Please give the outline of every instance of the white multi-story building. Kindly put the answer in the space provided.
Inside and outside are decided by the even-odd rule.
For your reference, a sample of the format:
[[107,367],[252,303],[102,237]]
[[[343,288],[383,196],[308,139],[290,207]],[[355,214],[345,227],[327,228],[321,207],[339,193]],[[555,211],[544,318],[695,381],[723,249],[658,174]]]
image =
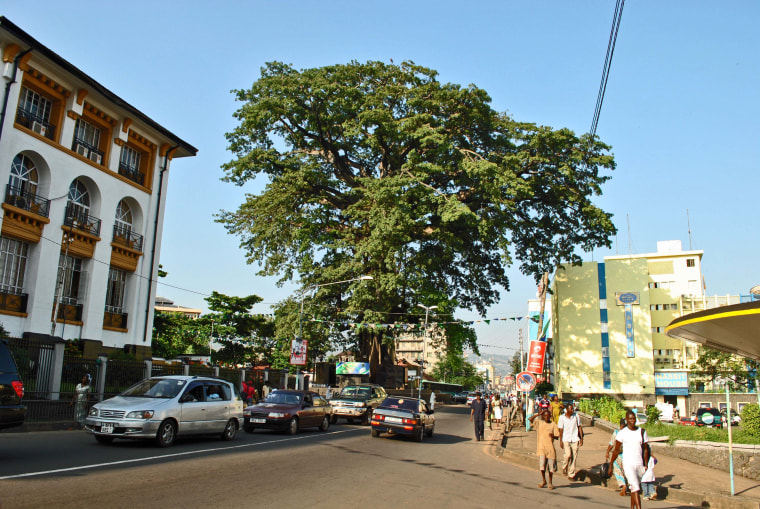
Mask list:
[[144,354],[150,346],[163,217],[170,164],[174,158],[194,156],[197,150],[146,116],[5,18],[0,16],[0,46],[3,86],[0,90],[0,180],[6,184],[0,221],[0,322],[13,337],[60,337],[80,340],[105,347],[125,348]]

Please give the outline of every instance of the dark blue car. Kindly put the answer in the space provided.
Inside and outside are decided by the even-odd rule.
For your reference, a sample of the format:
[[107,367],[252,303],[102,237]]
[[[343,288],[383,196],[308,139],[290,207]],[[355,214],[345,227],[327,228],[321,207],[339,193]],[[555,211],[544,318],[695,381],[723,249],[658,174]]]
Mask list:
[[434,433],[435,423],[434,411],[430,409],[424,400],[400,396],[388,396],[381,404],[372,415],[371,426],[371,437],[379,437],[383,433],[411,436],[416,442],[421,442],[425,436],[432,437]]

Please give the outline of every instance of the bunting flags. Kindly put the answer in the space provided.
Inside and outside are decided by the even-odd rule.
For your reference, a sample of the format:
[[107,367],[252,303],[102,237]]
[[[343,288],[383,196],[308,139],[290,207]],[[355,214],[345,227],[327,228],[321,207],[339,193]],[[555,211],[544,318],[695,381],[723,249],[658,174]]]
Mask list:
[[[326,320],[315,318],[311,318],[306,321],[335,325],[352,328],[385,329],[421,330],[424,330],[425,325],[421,323],[400,323],[396,322],[392,323],[370,323],[358,322],[336,321]],[[480,320],[465,321],[460,320],[445,322],[432,322],[429,324],[444,325],[450,325],[454,324],[465,325],[472,325],[482,323],[489,325],[493,322],[512,320],[510,321],[520,321],[525,317],[510,317],[506,318],[492,318]]]

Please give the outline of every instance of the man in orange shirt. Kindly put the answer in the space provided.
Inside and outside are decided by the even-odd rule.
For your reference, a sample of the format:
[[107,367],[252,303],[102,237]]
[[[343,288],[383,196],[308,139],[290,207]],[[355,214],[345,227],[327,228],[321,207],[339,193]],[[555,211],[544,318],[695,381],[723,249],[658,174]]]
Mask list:
[[557,469],[556,451],[554,446],[554,442],[560,435],[557,424],[553,422],[550,409],[546,408],[539,414],[535,414],[529,418],[531,425],[540,414],[541,418],[535,425],[537,436],[537,455],[539,459],[539,468],[542,477],[542,481],[537,487],[542,488],[547,487],[546,472],[548,471],[549,478],[548,485],[548,489],[553,490],[553,474]]

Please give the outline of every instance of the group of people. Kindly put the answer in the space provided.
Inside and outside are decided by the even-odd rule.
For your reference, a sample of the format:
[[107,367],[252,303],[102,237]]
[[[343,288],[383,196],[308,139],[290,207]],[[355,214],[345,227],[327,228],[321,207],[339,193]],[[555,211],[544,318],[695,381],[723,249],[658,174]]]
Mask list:
[[247,380],[249,381],[242,381],[240,395],[247,405],[251,405],[256,403],[261,400],[262,401],[272,392],[272,388],[268,382],[264,382],[259,391],[252,379]]
[[519,403],[519,399],[509,396],[502,399],[499,394],[495,394],[484,397],[481,392],[476,392],[475,399],[470,403],[471,411],[470,420],[474,422],[475,430],[475,440],[482,441],[484,437],[485,422],[488,420],[490,429],[494,423],[499,424],[505,419],[505,412],[518,408]]
[[[620,420],[620,428],[614,432],[608,445],[604,467],[608,470],[604,474],[608,477],[614,475],[621,489],[620,495],[625,497],[627,488],[630,493],[632,509],[641,509],[641,497],[650,500],[657,500],[654,469],[657,459],[652,455],[646,431],[636,426],[636,414],[632,411],[627,411],[625,419]],[[583,427],[573,405],[569,404],[564,406],[564,411],[555,421],[553,400],[547,405],[539,403],[538,412],[530,417],[529,422],[535,426],[537,437],[537,453],[541,478],[538,488],[554,489],[553,476],[557,469],[557,456],[554,443],[559,438],[564,454],[562,466],[562,474],[567,476],[569,480],[575,480],[578,453],[583,444]]]

